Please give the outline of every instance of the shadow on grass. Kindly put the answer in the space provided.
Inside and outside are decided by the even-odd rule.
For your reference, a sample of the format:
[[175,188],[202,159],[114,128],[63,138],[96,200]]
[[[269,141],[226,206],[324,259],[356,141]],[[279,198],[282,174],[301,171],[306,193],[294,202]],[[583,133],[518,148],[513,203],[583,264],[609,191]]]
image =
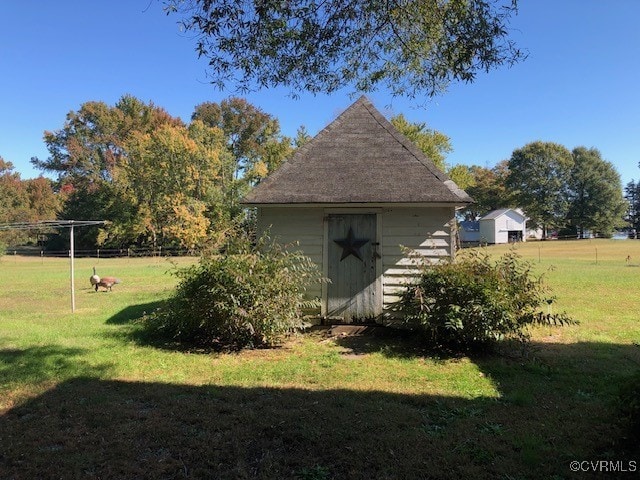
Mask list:
[[[604,365],[588,374],[608,349],[598,343],[577,346],[549,345],[549,354],[558,357],[557,363],[486,357],[477,361],[481,374],[490,377],[501,393],[499,398],[475,397],[470,392],[465,398],[372,391],[224,386],[198,386],[108,381],[87,377],[69,380],[0,416],[0,478],[75,478],[368,479],[442,479],[477,478],[520,479],[549,478],[594,478],[591,472],[570,472],[571,460],[612,460],[626,462],[640,460],[640,451],[620,453],[612,439],[621,434],[607,400],[606,385],[614,382]],[[638,361],[637,347],[615,345],[613,352],[621,364]],[[582,366],[578,356],[587,349],[597,353]],[[5,352],[14,364],[22,354]]]
[[[460,354],[443,350],[435,351],[424,342],[418,334],[405,329],[376,326],[367,328],[362,334],[340,334],[328,333],[327,336],[334,339],[335,343],[347,351],[359,355],[378,353],[390,358],[399,358],[408,359],[421,357],[438,358],[446,359],[460,356]],[[330,332],[334,329],[325,330]],[[319,329],[316,333],[323,330]]]
[[57,346],[40,346],[21,349],[0,349],[0,386],[4,384],[37,384],[52,379],[63,379],[80,376],[99,376],[108,370],[109,366],[98,366],[92,365],[81,359],[86,353],[86,349],[72,348],[65,348]]
[[105,334],[105,336],[128,342],[133,342],[138,345],[148,347],[152,347],[161,350],[206,354],[222,350],[209,347],[195,347],[187,343],[178,342],[149,327],[147,323],[142,320],[145,314],[149,314],[155,311],[164,304],[167,300],[160,300],[126,307],[106,320],[106,325],[118,325],[126,328],[116,329]]
[[159,301],[155,301],[142,304],[128,306],[109,318],[105,323],[112,325],[121,325],[129,323],[142,317],[146,314],[148,314],[156,310],[164,304],[164,299]]
[[296,389],[180,386],[151,383],[129,383],[82,378],[66,382],[38,398],[11,411],[0,420],[2,443],[0,474],[3,478],[265,478],[272,479],[305,478],[375,479],[382,478],[479,478],[512,472],[518,466],[498,461],[502,452],[511,448],[487,428],[483,428],[491,401],[484,398],[470,401],[379,392],[363,392],[343,390],[311,391]]

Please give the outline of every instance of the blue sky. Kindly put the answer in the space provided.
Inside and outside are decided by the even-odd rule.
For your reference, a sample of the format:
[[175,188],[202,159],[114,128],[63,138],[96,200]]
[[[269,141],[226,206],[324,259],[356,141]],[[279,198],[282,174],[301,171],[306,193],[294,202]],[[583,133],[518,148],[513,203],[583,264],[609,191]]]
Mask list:
[[[520,0],[520,12],[513,20],[511,38],[530,53],[526,62],[480,75],[473,84],[453,84],[447,93],[433,99],[394,99],[383,91],[367,95],[386,116],[402,113],[411,121],[423,123],[450,136],[454,150],[447,158],[448,164],[474,164],[490,167],[510,156],[512,151],[534,140],[553,141],[572,149],[577,146],[596,147],[619,171],[624,186],[630,179],[640,179],[640,33],[637,22],[640,15],[640,0]],[[112,105],[125,93],[165,108],[171,114],[188,121],[195,106],[206,101],[218,102],[234,94],[233,89],[221,92],[207,83],[206,62],[196,57],[193,38],[179,31],[177,15],[165,16],[158,0],[111,0],[107,2],[80,0],[10,0],[3,2],[0,20],[0,156],[11,162],[24,179],[40,175],[28,162],[33,155],[45,159],[48,154],[42,139],[44,131],[62,128],[67,112],[78,109],[84,101],[103,101]],[[296,100],[289,98],[287,89],[275,89],[244,95],[247,100],[280,120],[283,133],[292,136],[302,124],[313,136],[355,100],[347,91],[332,95],[303,95]]]

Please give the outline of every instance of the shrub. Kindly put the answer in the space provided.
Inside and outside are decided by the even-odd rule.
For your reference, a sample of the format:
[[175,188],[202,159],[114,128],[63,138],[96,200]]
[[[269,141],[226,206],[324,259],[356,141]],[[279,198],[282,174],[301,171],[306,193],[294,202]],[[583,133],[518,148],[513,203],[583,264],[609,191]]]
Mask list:
[[563,313],[555,314],[543,311],[549,309],[553,298],[548,296],[548,290],[543,281],[543,277],[534,275],[528,262],[523,261],[515,251],[509,251],[494,262],[485,250],[463,251],[456,261],[424,267],[418,282],[408,287],[402,296],[399,307],[408,323],[426,333],[435,344],[461,347],[485,346],[505,338],[528,339],[527,327],[532,324],[551,325],[576,323]]
[[236,240],[225,254],[203,257],[198,265],[176,271],[180,281],[175,294],[162,309],[145,318],[147,331],[183,343],[216,348],[243,348],[274,344],[284,336],[302,326],[302,309],[310,303],[303,298],[309,284],[320,277],[316,267],[310,259],[298,252],[289,252],[263,239],[254,247],[246,240]]

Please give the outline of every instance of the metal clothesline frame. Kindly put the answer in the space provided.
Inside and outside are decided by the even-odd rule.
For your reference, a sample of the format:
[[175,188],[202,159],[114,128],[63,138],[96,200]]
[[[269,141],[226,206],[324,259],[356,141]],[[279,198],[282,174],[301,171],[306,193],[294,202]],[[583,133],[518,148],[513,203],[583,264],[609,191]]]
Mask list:
[[55,228],[70,228],[70,248],[69,252],[70,262],[70,279],[71,301],[71,311],[75,314],[75,277],[74,270],[75,266],[74,261],[75,254],[74,239],[74,227],[102,225],[107,223],[106,221],[96,220],[46,220],[35,222],[18,222],[14,223],[0,224],[0,230],[37,230]]

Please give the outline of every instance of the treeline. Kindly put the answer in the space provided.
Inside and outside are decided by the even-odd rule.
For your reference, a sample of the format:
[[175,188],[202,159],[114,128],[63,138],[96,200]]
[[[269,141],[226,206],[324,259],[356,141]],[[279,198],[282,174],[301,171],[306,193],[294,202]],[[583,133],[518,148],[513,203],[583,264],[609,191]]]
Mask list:
[[[75,236],[77,248],[181,247],[189,250],[201,248],[206,242],[215,242],[244,219],[239,201],[249,188],[280,165],[307,136],[302,128],[296,140],[282,135],[278,120],[237,97],[217,103],[204,103],[195,107],[190,122],[186,123],[151,103],[146,103],[126,94],[113,106],[94,101],[82,104],[79,110],[70,112],[61,130],[45,132],[44,138],[49,154],[47,159],[32,158],[32,163],[41,170],[56,177],[51,186],[56,195],[49,218],[108,220],[104,227],[78,229]],[[50,235],[48,248],[59,248],[67,239]],[[14,219],[24,220],[24,216],[14,215]]]
[[632,219],[629,203],[623,196],[620,176],[611,162],[603,159],[601,153],[596,148],[576,147],[572,151],[557,143],[537,141],[515,150],[509,159],[501,162],[491,169],[475,166],[462,168],[467,170],[459,179],[459,183],[476,201],[465,213],[468,219],[474,219],[494,209],[510,207],[521,207],[529,219],[528,225],[541,228],[545,237],[552,229],[566,236],[584,237],[587,233],[609,236],[617,229],[628,228]]
[[[282,135],[278,120],[241,98],[230,98],[219,103],[206,102],[195,107],[189,122],[185,122],[153,104],[125,94],[113,107],[98,101],[87,102],[68,114],[63,128],[43,134],[49,155],[46,159],[32,158],[33,166],[54,177],[22,180],[10,162],[0,159],[0,223],[31,222],[48,219],[108,220],[105,226],[77,229],[75,239],[77,249],[177,248],[193,251],[221,245],[232,231],[249,228],[252,220],[238,203],[248,190],[284,162],[293,152],[310,139],[303,126],[299,128],[295,139]],[[556,143],[536,141],[514,151],[509,159],[489,168],[479,166],[447,165],[446,156],[452,149],[449,137],[420,123],[411,123],[399,114],[390,121],[475,199],[475,203],[461,213],[472,220],[496,208],[521,207],[529,218],[529,225],[580,236],[587,232],[609,236],[614,230],[628,226],[638,229],[640,218],[640,184],[630,183],[623,194],[619,175],[611,163],[603,159],[598,149],[581,147],[570,150]],[[0,231],[0,243],[7,245],[32,244],[45,239],[48,250],[63,250],[68,244],[67,232],[20,231]]]
[[[0,225],[18,222],[34,222],[53,219],[55,218],[63,202],[63,196],[55,192],[53,182],[41,176],[35,179],[22,179],[19,173],[15,171],[13,164],[0,156]],[[0,231],[0,254],[4,246],[30,243],[38,243],[38,231],[16,230]]]

